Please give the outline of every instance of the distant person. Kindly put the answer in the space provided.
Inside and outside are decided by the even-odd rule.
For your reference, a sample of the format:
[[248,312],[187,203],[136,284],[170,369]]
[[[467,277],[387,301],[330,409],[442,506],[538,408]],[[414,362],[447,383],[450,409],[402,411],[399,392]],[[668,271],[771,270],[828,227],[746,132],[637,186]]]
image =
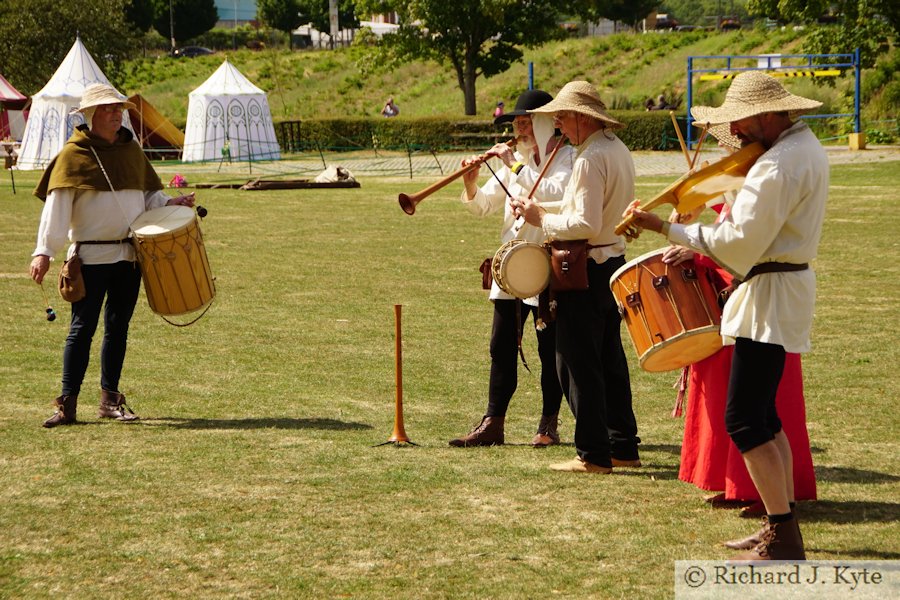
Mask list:
[[399,107],[395,103],[393,97],[389,97],[387,101],[381,111],[381,115],[387,118],[394,117],[398,116],[400,111]]
[[645,110],[649,111],[656,110],[655,106],[657,106],[655,102],[652,98],[648,98],[644,104]]
[[[657,98],[656,103],[651,107],[648,106],[648,110],[665,110],[673,107],[667,103],[664,95],[660,94]],[[649,105],[649,99],[648,102]]]
[[504,102],[500,100],[497,104],[493,114],[493,117],[496,119],[504,115]]

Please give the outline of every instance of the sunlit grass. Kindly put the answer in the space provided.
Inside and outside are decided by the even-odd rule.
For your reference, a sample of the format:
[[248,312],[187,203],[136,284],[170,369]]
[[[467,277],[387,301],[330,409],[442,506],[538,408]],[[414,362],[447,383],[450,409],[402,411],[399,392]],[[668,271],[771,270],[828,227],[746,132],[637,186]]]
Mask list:
[[[423,201],[412,218],[400,211],[395,196],[432,184],[433,179],[361,178],[361,189],[256,192],[197,190],[199,201],[210,210],[202,226],[219,293],[212,308],[196,325],[181,329],[168,326],[141,301],[132,325],[122,389],[143,420],[130,426],[96,420],[98,341],[79,405],[80,426],[43,430],[58,384],[67,308],[46,285],[60,319],[46,323],[40,291],[25,275],[42,204],[27,193],[38,175],[17,172],[18,195],[0,181],[0,312],[0,597],[256,598],[260,597],[449,598],[671,598],[674,559],[728,559],[719,541],[752,531],[756,524],[703,503],[703,492],[676,480],[682,422],[670,417],[674,375],[642,373],[629,351],[645,467],[602,478],[548,472],[547,464],[572,457],[572,418],[564,412],[561,430],[565,445],[541,451],[527,447],[541,410],[538,377],[524,372],[509,412],[506,447],[460,450],[446,445],[479,419],[486,397],[491,309],[480,286],[479,263],[497,249],[498,219],[477,220],[458,205],[456,184]],[[898,520],[897,299],[898,162],[834,167],[828,217],[816,266],[819,288],[812,353],[804,358],[807,408],[821,501],[800,506],[810,559],[900,559]],[[418,447],[373,447],[389,438],[394,422],[394,304],[402,304],[405,429]],[[645,235],[628,251],[631,258],[658,246],[659,240]],[[639,191],[663,186],[665,178],[641,178]],[[525,353],[536,360],[533,336],[525,336]]]

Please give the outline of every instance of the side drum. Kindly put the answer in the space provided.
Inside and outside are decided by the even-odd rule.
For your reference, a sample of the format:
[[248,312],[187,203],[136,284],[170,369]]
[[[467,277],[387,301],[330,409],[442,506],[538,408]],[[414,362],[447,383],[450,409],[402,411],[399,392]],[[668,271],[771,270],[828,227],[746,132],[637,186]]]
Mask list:
[[641,256],[625,264],[611,276],[610,286],[633,343],[643,369],[654,372],[675,370],[709,357],[722,347],[720,332],[721,314],[712,277],[706,268],[695,266],[692,260],[674,266],[661,262],[665,248]]
[[165,206],[142,213],[131,225],[134,235],[134,245],[141,268],[143,281],[149,305],[155,313],[165,316],[179,315],[205,308],[215,298],[215,287],[197,217],[193,209],[185,206]]
[[502,245],[494,255],[491,265],[492,273],[494,280],[503,291],[517,298],[523,299],[536,296],[546,288],[550,280],[550,261],[548,252],[544,247],[538,244],[519,239],[512,239]]

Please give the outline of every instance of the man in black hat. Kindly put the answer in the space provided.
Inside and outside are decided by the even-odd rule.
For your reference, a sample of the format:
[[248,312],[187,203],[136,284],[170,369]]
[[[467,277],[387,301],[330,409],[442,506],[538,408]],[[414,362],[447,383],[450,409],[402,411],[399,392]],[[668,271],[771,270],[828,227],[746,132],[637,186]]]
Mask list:
[[[477,184],[479,169],[474,169],[463,176],[465,189],[460,200],[474,215],[485,216],[500,210],[505,211],[500,240],[503,244],[516,237],[536,243],[543,242],[543,234],[539,229],[525,225],[516,235],[514,228],[515,218],[508,204],[507,190],[512,195],[527,195],[535,185],[558,141],[551,118],[542,115],[532,116],[527,112],[551,101],[553,96],[542,90],[528,90],[519,96],[514,110],[495,118],[495,124],[512,123],[516,139],[515,151],[505,142],[496,145],[485,154],[500,160],[504,165],[479,188]],[[530,313],[537,324],[537,298],[519,299],[505,292],[494,282],[491,287],[490,298],[495,306],[490,347],[491,363],[487,412],[478,425],[468,434],[449,442],[451,446],[463,447],[503,444],[505,415],[511,398],[517,387],[517,353],[522,329]],[[541,382],[543,401],[542,417],[532,443],[536,447],[559,444],[557,425],[562,395],[555,364],[555,333],[553,324],[549,324],[542,330],[536,329],[541,367]],[[534,192],[534,199],[550,209],[561,199],[570,176],[574,158],[571,146],[561,146]],[[472,164],[478,157],[463,160],[462,166]]]

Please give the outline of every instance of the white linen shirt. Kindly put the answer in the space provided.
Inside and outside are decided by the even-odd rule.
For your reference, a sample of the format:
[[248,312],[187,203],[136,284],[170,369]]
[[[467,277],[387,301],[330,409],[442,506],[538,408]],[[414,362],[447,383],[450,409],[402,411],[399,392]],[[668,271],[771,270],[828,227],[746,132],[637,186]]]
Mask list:
[[[163,206],[171,199],[164,191],[118,190],[114,193],[109,191],[79,190],[72,188],[56,188],[48,194],[42,213],[37,238],[36,249],[31,256],[44,255],[53,258],[64,246],[66,241],[111,240],[120,240],[128,237],[130,224],[145,211]],[[130,243],[118,244],[88,244],[80,246],[79,255],[85,264],[110,264],[122,261],[136,261],[134,250]],[[74,243],[68,250],[67,259],[74,253]]]
[[635,168],[631,154],[621,140],[609,131],[601,130],[591,135],[579,146],[572,171],[558,214],[545,213],[542,223],[543,231],[547,238],[565,240],[587,239],[589,244],[606,246],[590,249],[590,255],[598,265],[609,258],[625,255],[625,239],[614,231],[621,216],[634,197]]
[[[668,239],[674,243],[690,247],[709,256],[738,279],[743,279],[754,265],[767,262],[808,263],[815,259],[825,213],[829,181],[829,165],[824,149],[805,123],[797,122],[778,137],[772,147],[760,157],[750,170],[727,218],[720,224],[670,225]],[[724,344],[733,344],[735,338],[740,337],[783,346],[788,353],[808,352],[811,347],[810,337],[815,301],[816,277],[812,268],[803,271],[763,273],[740,285],[730,297],[723,310],[721,330]]]
[[[514,152],[516,160],[525,163],[517,175],[505,166],[496,171],[497,178],[492,175],[476,192],[475,196],[470,200],[465,189],[461,195],[461,200],[468,210],[477,216],[486,216],[494,213],[502,208],[504,212],[501,234],[501,243],[504,244],[515,237],[512,229],[516,219],[509,206],[508,197],[497,179],[502,180],[503,184],[514,197],[527,196],[538,177],[543,166],[535,165],[533,153],[529,157],[526,163],[520,153]],[[571,146],[565,145],[560,147],[553,161],[542,178],[533,198],[549,211],[557,211],[568,181],[571,175],[575,150]],[[527,224],[520,230],[518,238],[539,244],[544,242],[544,234],[540,229]],[[515,297],[504,292],[495,281],[492,285],[489,296],[490,300],[503,299],[515,299]],[[524,302],[537,307],[537,298],[529,298]]]

